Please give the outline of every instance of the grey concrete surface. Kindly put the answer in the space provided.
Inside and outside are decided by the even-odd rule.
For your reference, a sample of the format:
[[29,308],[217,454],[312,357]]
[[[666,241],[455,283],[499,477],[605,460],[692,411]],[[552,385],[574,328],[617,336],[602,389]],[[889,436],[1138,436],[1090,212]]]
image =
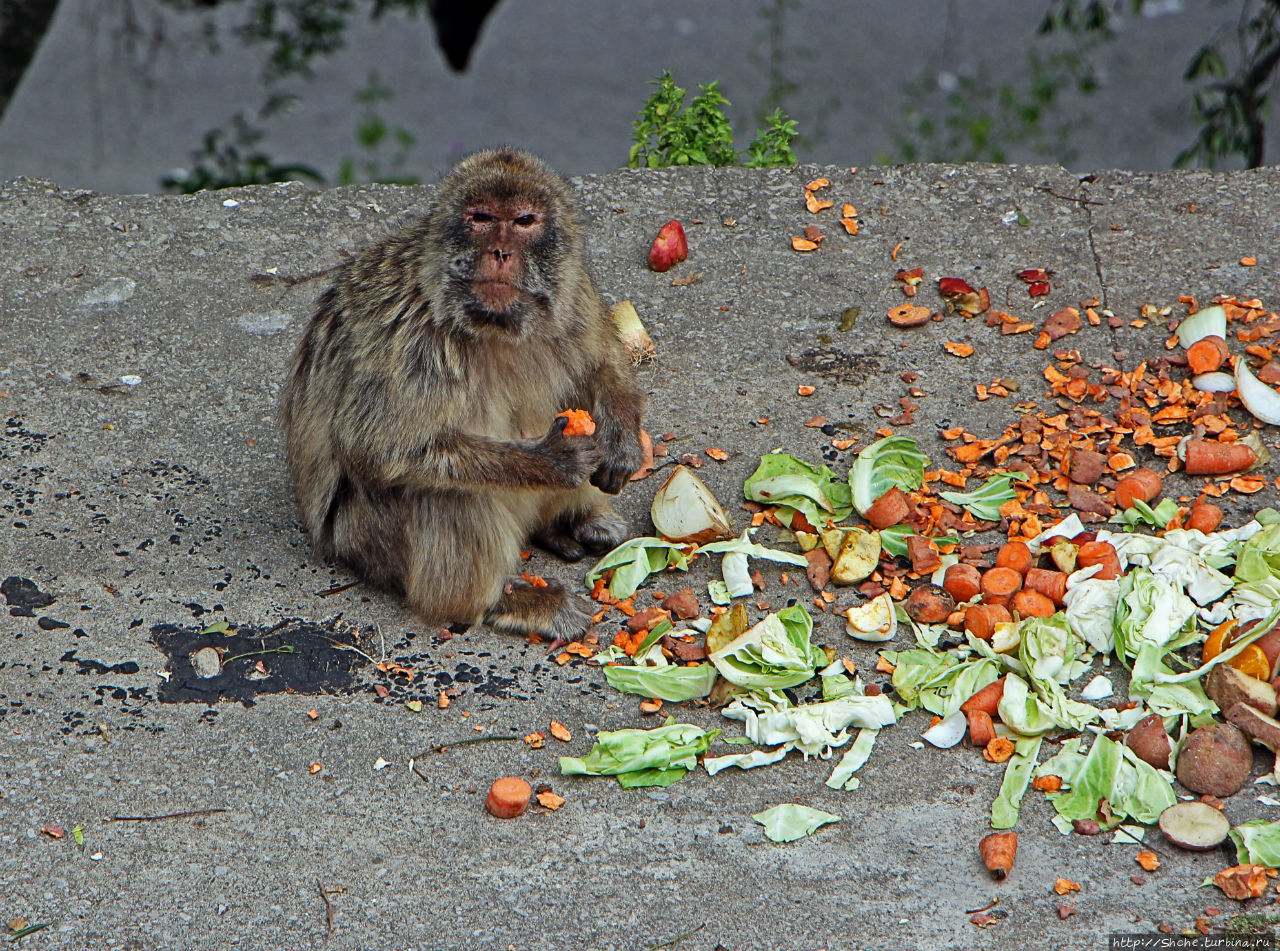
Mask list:
[[[273,414],[287,359],[329,267],[426,205],[431,188],[357,187],[317,193],[291,184],[180,197],[100,196],[23,178],[0,185],[0,577],[28,578],[54,601],[3,621],[0,670],[0,914],[50,925],[21,943],[31,949],[644,949],[682,936],[679,949],[1104,947],[1108,933],[1187,927],[1205,907],[1236,908],[1199,882],[1225,865],[1223,854],[1180,854],[1159,843],[1163,868],[1134,885],[1133,849],[1055,833],[1042,796],[1026,796],[1017,864],[1009,881],[993,884],[975,854],[1001,773],[970,750],[910,749],[927,722],[919,713],[884,732],[855,793],[825,788],[830,763],[793,760],[749,772],[695,773],[666,790],[622,790],[609,778],[560,778],[555,757],[587,751],[592,730],[652,725],[591,666],[551,664],[539,648],[479,629],[445,640],[385,595],[360,586],[320,598],[349,575],[311,558],[292,505]],[[972,401],[972,384],[1009,376],[1044,407],[1041,351],[956,316],[913,332],[889,328],[883,313],[902,298],[891,279],[898,267],[924,266],[923,301],[937,303],[931,280],[950,274],[987,283],[999,307],[1037,319],[1016,270],[1053,268],[1052,308],[1097,296],[1128,322],[1143,303],[1227,293],[1276,303],[1280,173],[1106,173],[1087,183],[1056,167],[921,167],[622,172],[578,181],[594,270],[607,296],[633,300],[657,341],[658,357],[642,369],[651,432],[677,434],[679,452],[722,446],[731,456],[700,471],[731,511],[759,455],[779,446],[816,462],[830,439],[802,422],[820,412],[865,442],[906,389],[898,374],[914,369],[926,394],[911,432],[940,460],[936,427],[958,423],[992,436],[1016,417],[1010,400]],[[151,643],[157,625],[271,628],[288,618],[361,629],[364,652],[421,671],[422,681],[380,698],[373,687],[389,679],[365,666],[351,689],[258,696],[252,705],[160,702],[170,661]],[[509,773],[548,783],[567,800],[561,810],[496,821],[481,806],[489,781]],[[1164,327],[1108,329],[1104,323],[1070,340],[1090,358],[1129,367],[1163,352]],[[856,204],[864,225],[855,238],[824,215],[821,251],[796,255],[788,239],[815,219],[803,210],[802,184],[822,173],[832,199]],[[844,821],[792,845],[770,844],[749,815],[784,800],[830,810]],[[665,276],[644,266],[651,235],[671,216],[687,222],[691,259]],[[568,744],[485,743],[426,752],[456,738],[543,731],[554,717],[574,733]],[[819,617],[816,638],[869,669],[875,652],[848,639],[835,618]],[[646,531],[653,480],[629,486],[620,501],[637,534]],[[833,347],[852,373],[805,372],[785,358]],[[710,708],[667,706],[681,720],[739,732]],[[1056,876],[1081,882],[1073,917],[1059,920]],[[535,555],[534,570],[576,583],[586,570]],[[1230,518],[1277,500],[1270,489],[1230,502]],[[781,588],[776,566],[763,566],[773,606],[808,589]],[[1233,820],[1271,813],[1244,793],[1227,806]],[[999,898],[997,924],[979,930],[966,913]],[[42,834],[45,823],[82,827],[84,845]],[[705,585],[711,565],[650,586]],[[942,340],[973,342],[968,361],[943,355]],[[863,314],[851,332],[838,332],[839,313],[856,304]],[[107,820],[215,809],[206,815],[142,822]],[[445,710],[434,699],[450,678],[460,689]],[[328,938],[322,886],[333,906]]]

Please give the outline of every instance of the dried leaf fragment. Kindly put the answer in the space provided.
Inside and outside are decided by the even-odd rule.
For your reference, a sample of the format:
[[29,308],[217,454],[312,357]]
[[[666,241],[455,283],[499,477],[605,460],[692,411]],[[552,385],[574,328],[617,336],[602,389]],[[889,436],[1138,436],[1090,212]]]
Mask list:
[[806,209],[811,213],[817,213],[828,208],[833,207],[834,202],[827,200],[818,199],[811,191],[806,191],[805,196]]
[[540,806],[552,811],[559,809],[567,800],[555,793],[551,789],[547,789],[536,794],[536,798]]
[[1246,899],[1259,897],[1265,893],[1267,885],[1267,871],[1264,866],[1243,864],[1231,867],[1216,874],[1213,880],[1214,884],[1222,890],[1224,894],[1233,899],[1242,901]]

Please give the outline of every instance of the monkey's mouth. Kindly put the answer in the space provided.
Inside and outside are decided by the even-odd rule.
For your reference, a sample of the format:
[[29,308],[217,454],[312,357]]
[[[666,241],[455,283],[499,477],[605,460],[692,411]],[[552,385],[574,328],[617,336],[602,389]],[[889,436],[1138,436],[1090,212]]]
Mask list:
[[495,313],[506,313],[513,309],[522,298],[522,291],[517,287],[507,282],[498,280],[484,280],[473,283],[473,289],[477,303],[485,310]]

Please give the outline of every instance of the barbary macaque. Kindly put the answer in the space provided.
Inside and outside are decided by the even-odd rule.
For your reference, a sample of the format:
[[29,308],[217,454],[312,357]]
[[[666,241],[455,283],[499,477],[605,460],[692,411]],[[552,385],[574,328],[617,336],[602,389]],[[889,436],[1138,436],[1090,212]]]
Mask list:
[[[625,526],[608,501],[642,464],[640,429],[643,401],[602,297],[585,269],[582,230],[568,185],[535,156],[504,148],[464,158],[442,181],[424,220],[355,256],[323,294],[292,362],[281,405],[287,460],[306,531],[318,554],[340,561],[370,583],[400,593],[412,610],[431,623],[485,623],[502,632],[543,634],[560,641],[581,635],[589,619],[584,601],[555,580],[536,585],[508,577],[530,540],[569,561],[613,547],[626,537]],[[562,410],[588,409],[597,426],[594,436],[565,436]]]

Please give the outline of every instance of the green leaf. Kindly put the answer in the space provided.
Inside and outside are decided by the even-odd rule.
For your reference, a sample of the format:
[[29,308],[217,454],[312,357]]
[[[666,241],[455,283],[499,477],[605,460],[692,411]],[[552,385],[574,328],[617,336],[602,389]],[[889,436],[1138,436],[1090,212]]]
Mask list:
[[912,437],[900,434],[895,434],[876,441],[860,451],[848,475],[853,505],[863,516],[874,502],[893,487],[908,491],[918,489],[923,483],[924,468],[929,460]]
[[560,757],[559,762],[562,775],[613,775],[651,770],[663,772],[674,769],[689,770],[696,766],[698,756],[707,751],[712,741],[721,731],[705,731],[695,725],[675,723],[671,717],[663,726],[649,730],[629,729],[598,732],[595,743],[585,758]]
[[827,466],[813,466],[788,453],[771,453],[762,457],[758,466],[744,484],[744,494],[747,499],[767,504],[793,509],[802,513],[813,528],[822,529],[828,519],[838,522],[848,517],[853,508],[849,486],[836,478]]
[[764,826],[765,835],[774,842],[790,842],[808,836],[824,825],[840,821],[839,816],[805,806],[791,803],[785,803],[752,815],[752,818]]
[[991,807],[991,826],[996,829],[1009,829],[1016,825],[1019,815],[1021,802],[1035,766],[1042,743],[1042,736],[1020,738],[1015,741],[1015,752],[1007,764],[1000,790]]
[[1025,480],[1027,476],[1022,472],[1005,473],[999,472],[989,477],[982,486],[970,493],[947,491],[939,492],[940,497],[965,508],[978,519],[985,521],[999,521],[1001,517],[999,510],[1004,503],[1016,498],[1016,493],[1012,486],[1012,482]]
[[767,616],[736,639],[710,655],[710,659],[724,678],[734,684],[753,690],[782,689],[797,685],[811,679],[816,668],[827,665],[826,653],[811,643],[812,619],[803,605],[797,604]]
[[671,702],[679,702],[709,695],[718,674],[715,666],[709,663],[703,663],[693,667],[671,665],[663,667],[607,666],[603,668],[606,679],[613,688],[621,692],[647,697],[654,697]]

